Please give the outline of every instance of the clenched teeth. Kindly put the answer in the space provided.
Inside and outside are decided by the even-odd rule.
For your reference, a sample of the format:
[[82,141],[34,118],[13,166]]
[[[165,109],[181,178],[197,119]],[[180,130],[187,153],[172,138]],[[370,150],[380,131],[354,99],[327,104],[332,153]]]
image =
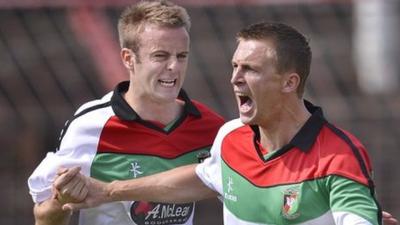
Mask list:
[[175,85],[176,81],[176,79],[172,79],[174,80],[157,80],[161,83],[160,84],[167,87],[171,87]]

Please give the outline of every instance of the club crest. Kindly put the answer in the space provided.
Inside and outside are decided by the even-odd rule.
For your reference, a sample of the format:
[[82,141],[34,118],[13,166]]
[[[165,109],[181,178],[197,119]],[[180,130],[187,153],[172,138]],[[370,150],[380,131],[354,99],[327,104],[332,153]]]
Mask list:
[[300,198],[300,193],[298,189],[294,188],[290,188],[283,191],[283,199],[282,214],[284,218],[291,220],[298,218],[300,215],[299,211],[298,213]]

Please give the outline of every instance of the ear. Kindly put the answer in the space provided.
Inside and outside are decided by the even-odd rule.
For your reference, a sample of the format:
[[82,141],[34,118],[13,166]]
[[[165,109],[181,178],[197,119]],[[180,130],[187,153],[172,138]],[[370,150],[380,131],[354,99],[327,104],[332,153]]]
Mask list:
[[282,92],[285,93],[297,92],[297,90],[300,84],[300,76],[296,73],[295,73],[291,72],[293,73],[288,73],[284,75],[283,80]]
[[124,65],[128,70],[132,70],[134,67],[134,65],[135,55],[131,49],[126,48],[122,48],[120,53],[122,61]]

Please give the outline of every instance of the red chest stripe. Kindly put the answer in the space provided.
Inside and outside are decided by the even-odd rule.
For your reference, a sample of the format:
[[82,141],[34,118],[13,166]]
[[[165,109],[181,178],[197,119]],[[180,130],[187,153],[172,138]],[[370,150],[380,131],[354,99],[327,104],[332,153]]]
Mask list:
[[[349,178],[363,184],[367,185],[367,179],[363,175],[358,162],[356,158],[347,144],[327,127],[323,127],[313,146],[305,153],[298,148],[294,147],[287,152],[272,160],[264,162],[259,156],[254,146],[253,139],[253,132],[248,126],[244,126],[237,129],[226,136],[222,143],[221,152],[222,158],[228,166],[255,185],[263,187],[302,182],[302,181],[320,178],[330,175],[337,175]],[[359,146],[359,150],[367,163],[368,168],[370,170],[369,161],[366,157],[365,151],[363,147]]]
[[180,126],[170,133],[168,134],[152,129],[134,121],[123,121],[115,116],[109,119],[102,131],[98,148],[98,152],[130,154],[138,154],[153,155],[165,158],[175,158],[183,154],[202,148],[206,147],[211,145],[218,130],[223,120],[215,120],[219,118],[203,118],[199,119],[194,117],[187,117]]

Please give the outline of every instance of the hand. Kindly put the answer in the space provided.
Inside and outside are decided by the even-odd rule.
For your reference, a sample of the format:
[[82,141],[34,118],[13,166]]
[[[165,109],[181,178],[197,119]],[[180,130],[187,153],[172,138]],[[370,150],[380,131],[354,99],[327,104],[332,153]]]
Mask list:
[[398,225],[398,222],[396,218],[395,218],[389,213],[385,211],[382,211],[383,223],[385,225]]
[[107,183],[102,182],[92,178],[81,175],[80,178],[84,178],[86,186],[88,191],[85,199],[81,202],[72,202],[62,205],[62,209],[66,211],[76,211],[80,209],[87,208],[95,207],[100,205],[103,203],[110,202],[111,200],[108,193],[107,187]]
[[88,192],[85,179],[83,175],[79,173],[80,171],[80,167],[74,167],[69,169],[65,168],[59,168],[57,172],[57,176],[53,184],[53,192],[55,193],[55,197],[60,203],[62,205],[66,203],[76,203],[81,202],[85,199]]

